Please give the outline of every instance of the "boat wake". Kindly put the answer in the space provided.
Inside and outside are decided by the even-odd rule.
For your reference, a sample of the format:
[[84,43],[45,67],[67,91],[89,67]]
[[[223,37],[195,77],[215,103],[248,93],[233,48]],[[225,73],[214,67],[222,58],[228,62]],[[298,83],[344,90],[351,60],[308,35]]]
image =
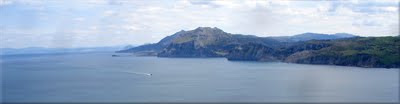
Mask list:
[[152,76],[152,74],[151,73],[147,73],[135,72],[125,71],[123,71],[121,72],[133,74],[142,75]]

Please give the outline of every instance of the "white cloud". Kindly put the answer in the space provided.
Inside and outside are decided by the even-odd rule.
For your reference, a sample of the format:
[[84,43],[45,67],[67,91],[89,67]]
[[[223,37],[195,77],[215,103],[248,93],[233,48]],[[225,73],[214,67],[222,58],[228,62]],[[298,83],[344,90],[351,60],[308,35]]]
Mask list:
[[399,8],[400,7],[383,7],[381,8],[385,11],[392,12],[398,12]]
[[136,31],[144,29],[145,28],[133,25],[127,25],[123,27],[125,29],[131,31]]
[[8,5],[14,3],[12,1],[8,0],[0,0],[0,6],[4,5]]
[[83,17],[78,17],[73,19],[73,20],[80,22],[87,20]]
[[109,1],[107,0],[80,0],[80,2],[83,2],[94,5],[104,5],[109,3]]
[[[1,41],[5,44],[15,44],[21,40],[32,39],[25,43],[18,43],[20,47],[47,45],[51,44],[57,41],[58,47],[88,46],[93,46],[127,44],[138,44],[156,42],[160,39],[181,30],[189,30],[201,26],[218,27],[227,32],[233,33],[250,34],[261,36],[272,36],[293,35],[308,32],[333,33],[340,32],[346,32],[364,36],[377,36],[398,35],[398,11],[398,1],[356,1],[296,1],[286,0],[282,1],[268,0],[247,0],[243,1],[235,0],[212,0],[208,1],[188,0],[180,0],[172,2],[154,1],[118,0],[119,1],[99,0],[48,1],[34,0],[18,0],[14,1],[0,0],[0,6],[9,2],[25,8],[41,7],[41,10],[33,10],[30,14],[41,18],[45,18],[40,20],[28,19],[34,22],[15,22],[22,27],[29,24],[32,25],[35,31],[28,31],[23,28],[10,27],[9,25],[17,25],[13,22],[8,25],[2,25],[8,22],[1,22],[0,24],[5,28],[15,30],[7,32],[6,38]],[[22,39],[18,34],[29,34],[41,34],[41,36],[46,38],[36,40],[30,37],[37,35],[24,35]]]
[[45,1],[43,0],[7,0],[13,2],[13,3],[17,3],[25,5],[37,6],[38,5],[43,5]]
[[116,12],[112,10],[107,10],[105,11],[104,12],[104,16],[111,16],[116,14]]

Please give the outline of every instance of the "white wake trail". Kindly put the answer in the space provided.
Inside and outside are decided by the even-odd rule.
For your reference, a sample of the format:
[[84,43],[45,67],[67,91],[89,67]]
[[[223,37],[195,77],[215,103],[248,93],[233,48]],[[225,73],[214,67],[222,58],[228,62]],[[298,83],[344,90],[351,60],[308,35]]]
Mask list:
[[149,73],[145,73],[137,72],[125,71],[121,71],[123,72],[133,74],[144,75],[151,76],[153,74]]

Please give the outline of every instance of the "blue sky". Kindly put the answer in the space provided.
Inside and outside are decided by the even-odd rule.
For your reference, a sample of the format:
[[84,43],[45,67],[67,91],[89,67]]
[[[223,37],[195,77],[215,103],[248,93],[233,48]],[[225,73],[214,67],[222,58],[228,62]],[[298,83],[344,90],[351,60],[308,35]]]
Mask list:
[[336,33],[343,32],[350,33],[362,36],[393,36],[399,34],[399,0],[365,0],[327,1],[305,1],[249,0],[244,1],[234,0],[179,0],[175,1],[165,0],[0,0],[0,48],[48,47],[54,48],[55,47],[59,48],[109,46],[119,45],[153,43],[158,41],[164,37],[172,34],[181,30],[190,30],[200,26],[217,27],[227,32],[245,34],[250,34],[260,36],[285,36],[298,34],[307,32],[328,33]]

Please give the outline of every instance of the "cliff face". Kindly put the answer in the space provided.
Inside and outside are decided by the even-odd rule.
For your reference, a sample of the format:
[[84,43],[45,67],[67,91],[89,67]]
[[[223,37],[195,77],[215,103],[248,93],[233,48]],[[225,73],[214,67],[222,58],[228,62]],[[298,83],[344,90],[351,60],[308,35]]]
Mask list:
[[[282,61],[289,56],[295,53],[300,52],[312,50],[318,50],[327,47],[331,46],[331,44],[317,42],[314,40],[312,41],[304,42],[300,42],[285,44],[282,43],[277,46],[269,46],[257,43],[252,43],[244,44],[237,46],[233,49],[230,52],[227,56],[228,60],[243,60],[264,61]],[[303,54],[299,55],[296,56],[302,56]]]
[[195,43],[195,41],[188,41],[190,42],[186,42],[178,44],[173,43],[168,46],[163,50],[159,53],[158,54],[159,57],[221,57],[224,55],[220,55],[215,52],[212,49],[205,47],[200,46]]
[[[296,63],[313,64],[322,64],[337,65],[348,66],[371,67],[383,67],[385,68],[400,67],[400,37],[369,37],[367,38],[357,38],[347,39],[328,41],[319,41],[319,44],[327,44],[328,47],[323,48],[315,50],[307,50],[296,52],[290,55],[283,60],[286,62]],[[308,42],[304,44],[309,44]]]
[[[378,57],[368,54],[358,54],[346,56],[334,55],[322,55],[315,52],[301,52],[302,55],[297,54],[297,53],[286,58],[285,62],[297,63],[308,64],[316,64],[333,65],[350,66],[369,67],[398,67],[400,66],[392,65],[385,65],[384,63],[380,62]],[[313,55],[316,54],[318,55]]]
[[333,40],[311,40],[309,41],[292,43],[288,45],[282,45],[279,47],[273,47],[260,44],[256,43],[253,43],[238,45],[231,49],[226,57],[229,60],[236,60],[259,61],[280,61],[292,63],[311,64],[337,65],[346,66],[369,67],[392,68],[400,68],[400,37],[358,37],[356,38],[352,38]]
[[239,60],[258,61],[277,61],[279,60],[278,58],[280,57],[273,56],[276,54],[276,50],[267,46],[265,46],[261,44],[252,43],[248,43],[248,44],[239,45],[232,49],[226,57],[229,60]]

